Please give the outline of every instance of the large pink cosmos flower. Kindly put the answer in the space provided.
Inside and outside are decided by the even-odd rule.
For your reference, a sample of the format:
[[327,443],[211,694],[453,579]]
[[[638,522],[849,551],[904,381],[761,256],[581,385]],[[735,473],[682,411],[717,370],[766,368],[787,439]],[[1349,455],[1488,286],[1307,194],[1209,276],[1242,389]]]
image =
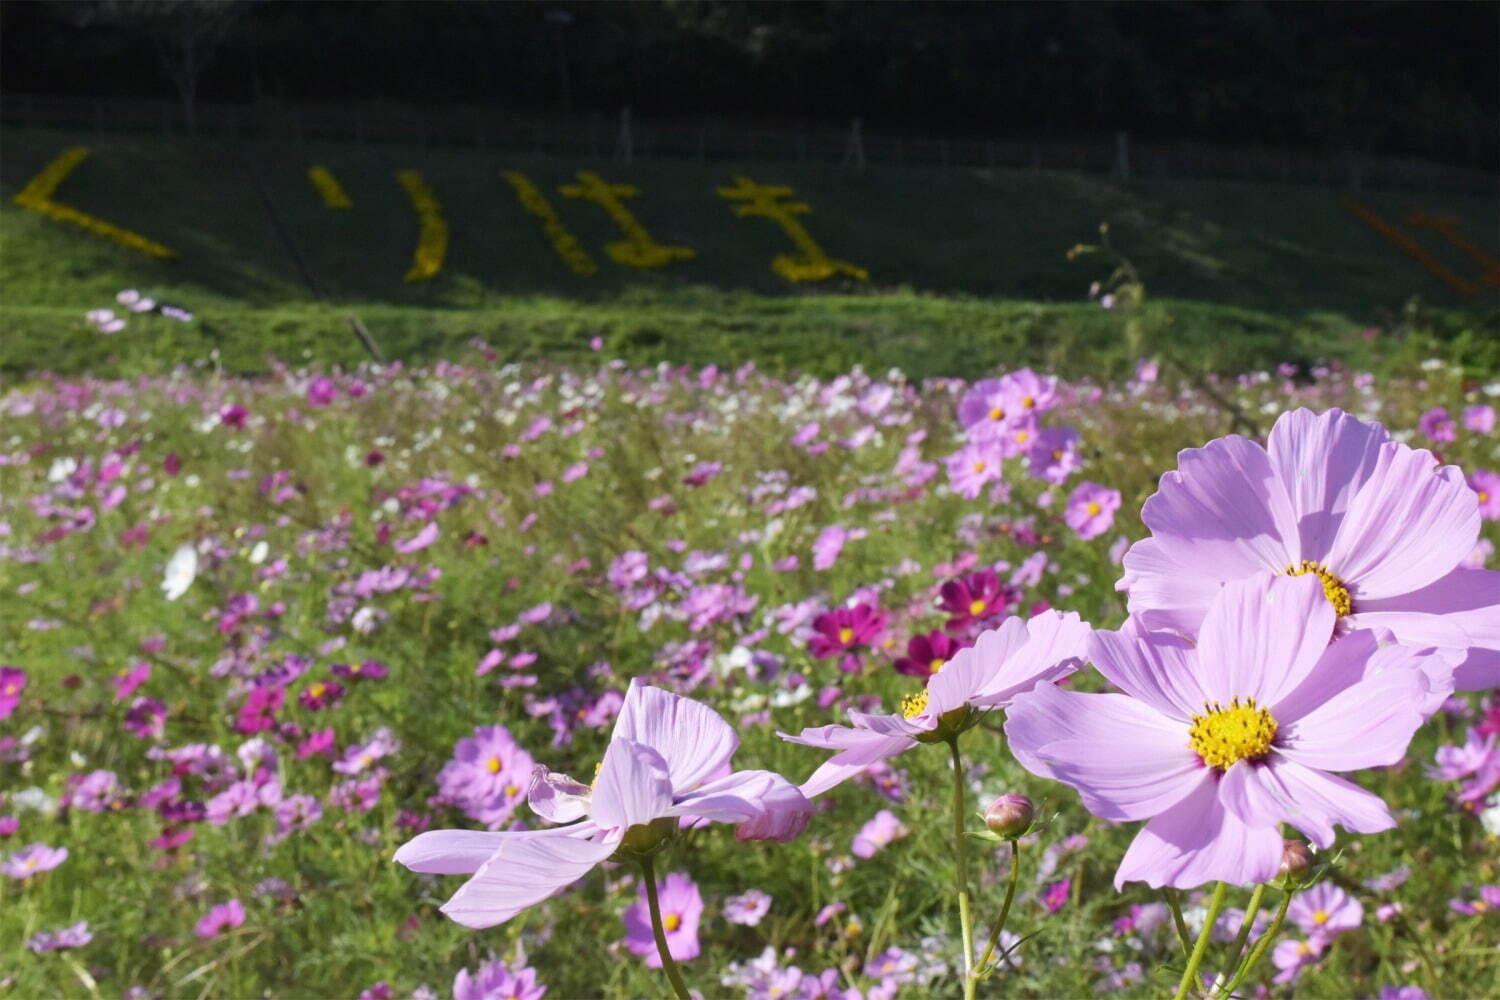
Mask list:
[[850,710],[850,726],[834,725],[804,729],[800,735],[779,734],[789,742],[838,751],[804,782],[800,790],[811,799],[875,764],[921,743],[945,739],[973,722],[973,711],[1003,707],[1041,680],[1057,680],[1081,667],[1090,628],[1077,614],[1046,611],[1027,622],[1012,616],[997,628],[980,634],[973,646],[959,651],[928,679],[924,690],[904,698],[901,713],[876,715]]
[[732,772],[730,762],[739,742],[732,727],[713,710],[696,702],[632,680],[592,787],[538,766],[532,781],[528,804],[544,819],[563,826],[527,832],[431,831],[418,836],[398,849],[394,860],[420,873],[473,875],[441,909],[454,921],[474,929],[499,925],[579,879],[623,848],[635,850],[639,842],[656,842],[676,828],[683,817],[741,824],[771,812],[811,811],[802,793],[782,776],[763,770]]
[[1479,537],[1478,501],[1457,466],[1439,467],[1431,453],[1391,441],[1383,427],[1333,409],[1319,415],[1303,409],[1281,415],[1270,433],[1268,449],[1235,434],[1178,454],[1179,468],[1162,476],[1158,492],[1146,501],[1141,518],[1153,535],[1133,545],[1124,558],[1124,574],[1116,589],[1127,590],[1129,610],[1147,630],[1170,629],[1192,637],[1222,584],[1263,571],[1316,575],[1339,618],[1339,634],[1362,628],[1388,628],[1402,644],[1468,651],[1455,680],[1460,688],[1480,689],[1500,683],[1500,572],[1462,567]]
[[1381,641],[1375,630],[1359,630],[1329,644],[1336,617],[1315,577],[1287,578],[1264,573],[1226,585],[1202,621],[1197,646],[1169,633],[1095,631],[1088,652],[1099,671],[1123,693],[1067,693],[1048,683],[1014,700],[1005,729],[1013,754],[1028,771],[1078,788],[1087,809],[1110,822],[1149,820],[1127,852],[1116,874],[1116,888],[1131,880],[1188,889],[1213,880],[1242,884],[1265,882],[1276,876],[1282,853],[1281,822],[1297,827],[1321,848],[1332,846],[1336,822],[1356,832],[1378,832],[1396,825],[1381,799],[1332,773],[1397,763],[1423,719],[1422,706],[1429,693],[1428,660],[1447,663],[1435,654]]

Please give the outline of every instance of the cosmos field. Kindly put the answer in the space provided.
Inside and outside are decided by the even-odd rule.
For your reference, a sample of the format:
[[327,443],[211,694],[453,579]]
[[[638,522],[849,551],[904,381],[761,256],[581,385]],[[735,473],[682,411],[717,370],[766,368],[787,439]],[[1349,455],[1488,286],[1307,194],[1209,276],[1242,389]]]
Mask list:
[[[664,997],[680,983],[706,997],[1161,996],[1456,997],[1500,992],[1500,719],[1495,541],[1500,508],[1499,383],[1467,377],[1440,359],[1385,373],[1301,367],[1190,381],[1148,361],[1127,381],[1098,385],[1025,370],[912,383],[893,371],[786,379],[743,368],[632,367],[600,350],[591,362],[506,364],[480,342],[458,361],[232,378],[208,362],[134,379],[39,377],[5,388],[0,411],[0,997]],[[642,871],[660,883],[655,922]]]

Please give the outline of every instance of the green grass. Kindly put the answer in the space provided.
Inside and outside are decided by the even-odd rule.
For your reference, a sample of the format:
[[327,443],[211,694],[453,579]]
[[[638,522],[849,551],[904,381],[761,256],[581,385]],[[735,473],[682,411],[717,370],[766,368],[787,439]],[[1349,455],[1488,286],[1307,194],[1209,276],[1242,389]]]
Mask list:
[[[449,355],[469,337],[483,336],[509,357],[573,356],[597,333],[619,354],[639,361],[761,361],[770,367],[832,373],[856,362],[926,376],[1027,361],[1073,372],[1118,370],[1128,358],[1118,319],[1084,300],[1088,285],[1109,272],[1100,258],[1066,259],[1065,252],[1109,222],[1115,246],[1133,261],[1157,304],[1161,345],[1197,365],[1230,371],[1282,361],[1333,357],[1364,361],[1376,353],[1349,335],[1369,325],[1394,327],[1407,300],[1422,299],[1443,336],[1500,332],[1491,295],[1465,301],[1340,208],[1338,190],[1222,181],[1141,181],[1124,187],[1101,178],[1010,170],[871,169],[865,173],[786,164],[594,163],[480,152],[315,143],[299,146],[10,130],[0,161],[0,372],[155,369],[214,350],[235,371],[263,370],[266,354],[350,363],[364,354],[342,317],[358,314],[388,356],[418,360]],[[738,173],[791,186],[813,207],[806,224],[828,253],[869,269],[870,282],[791,289],[769,270],[770,259],[789,245],[771,221],[735,218],[713,189]],[[641,273],[612,264],[602,247],[618,236],[600,208],[557,196],[555,188],[582,167],[640,186],[635,213],[661,242],[691,245],[698,255],[661,273]],[[165,244],[181,255],[176,262],[157,262],[14,206],[13,194],[60,151],[80,143],[94,150],[56,197]],[[418,286],[402,281],[416,240],[416,222],[394,173],[417,167],[441,203],[451,232],[447,263],[439,277]],[[99,338],[80,318],[128,286],[193,310],[202,320],[190,328]],[[501,167],[523,169],[537,182],[601,267],[590,279],[570,274],[498,175]],[[1376,192],[1361,199],[1394,222],[1416,208],[1455,215],[1481,248],[1496,248],[1495,200],[1472,196]],[[354,200],[352,212],[326,210],[304,175],[314,163],[330,167]],[[1458,274],[1472,278],[1475,264],[1436,236],[1418,233],[1419,242]],[[315,301],[295,266],[287,239],[327,300]],[[286,240],[270,224],[254,176],[262,177]]]

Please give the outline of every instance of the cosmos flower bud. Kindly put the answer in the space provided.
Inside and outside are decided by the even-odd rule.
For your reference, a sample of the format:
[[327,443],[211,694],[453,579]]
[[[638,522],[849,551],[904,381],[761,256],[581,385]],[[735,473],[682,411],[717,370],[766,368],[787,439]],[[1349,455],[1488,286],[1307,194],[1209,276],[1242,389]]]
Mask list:
[[1013,839],[1022,835],[1031,825],[1034,819],[1034,806],[1030,799],[1024,796],[1007,794],[998,797],[985,809],[984,818],[986,825],[990,831],[1003,838]]
[[1278,875],[1284,878],[1296,878],[1301,876],[1309,867],[1311,863],[1311,854],[1307,846],[1303,842],[1295,840],[1285,840]]

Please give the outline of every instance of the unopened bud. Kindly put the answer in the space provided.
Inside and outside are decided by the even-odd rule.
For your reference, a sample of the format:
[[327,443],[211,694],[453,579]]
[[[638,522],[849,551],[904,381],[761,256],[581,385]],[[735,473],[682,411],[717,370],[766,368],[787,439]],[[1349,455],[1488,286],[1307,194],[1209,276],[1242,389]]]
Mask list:
[[989,830],[1002,838],[1013,839],[1019,837],[1032,825],[1034,818],[1034,806],[1030,799],[1021,795],[1002,795],[991,802],[984,812],[984,820]]
[[1299,876],[1309,868],[1312,858],[1309,849],[1303,842],[1295,840],[1285,840],[1278,875],[1283,878]]

